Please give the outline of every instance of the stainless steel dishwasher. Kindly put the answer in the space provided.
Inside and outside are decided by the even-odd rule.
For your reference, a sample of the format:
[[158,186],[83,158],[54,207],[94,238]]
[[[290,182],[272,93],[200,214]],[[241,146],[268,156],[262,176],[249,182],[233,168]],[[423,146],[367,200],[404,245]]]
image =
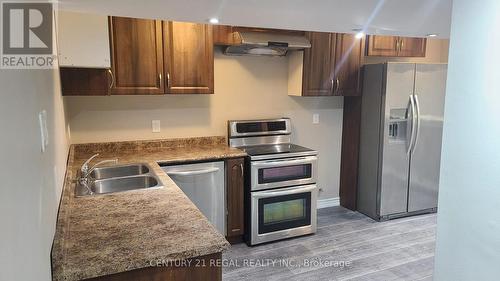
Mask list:
[[226,231],[225,212],[226,208],[225,191],[225,172],[223,160],[216,162],[162,166],[162,168],[197,207],[217,229],[221,234],[226,235]]

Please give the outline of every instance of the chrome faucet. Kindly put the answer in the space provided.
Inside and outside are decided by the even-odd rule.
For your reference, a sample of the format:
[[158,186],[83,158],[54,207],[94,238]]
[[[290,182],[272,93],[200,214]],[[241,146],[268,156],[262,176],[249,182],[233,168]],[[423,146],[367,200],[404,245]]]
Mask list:
[[100,154],[95,154],[83,163],[80,170],[81,174],[79,178],[78,177],[78,181],[81,185],[85,186],[89,194],[92,196],[93,192],[89,186],[90,182],[89,181],[89,175],[97,168],[101,165],[109,163],[117,163],[119,159],[105,160],[101,161],[97,163],[90,168],[89,167],[90,162]]
[[101,161],[97,163],[90,168],[89,167],[90,162],[100,154],[95,154],[86,161],[85,161],[81,167],[81,177],[83,178],[87,178],[98,166],[109,163],[114,163],[115,165],[118,161],[118,159],[106,160]]

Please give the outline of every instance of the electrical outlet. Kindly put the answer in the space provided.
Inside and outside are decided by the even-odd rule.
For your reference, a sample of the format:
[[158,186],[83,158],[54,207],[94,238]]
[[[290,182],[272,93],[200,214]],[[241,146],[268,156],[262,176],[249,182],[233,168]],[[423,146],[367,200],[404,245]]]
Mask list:
[[319,119],[319,115],[320,114],[317,113],[313,114],[313,124],[318,124],[320,123]]
[[159,133],[161,130],[161,125],[160,120],[152,120],[152,132],[155,133]]

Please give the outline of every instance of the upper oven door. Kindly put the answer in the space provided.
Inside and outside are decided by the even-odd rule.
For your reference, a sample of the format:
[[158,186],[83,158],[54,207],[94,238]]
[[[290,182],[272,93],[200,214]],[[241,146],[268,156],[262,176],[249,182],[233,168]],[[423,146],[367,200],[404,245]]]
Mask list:
[[302,157],[278,159],[258,161],[251,161],[251,190],[253,191],[281,187],[310,184],[316,183],[317,177],[317,156],[305,156],[307,157]]

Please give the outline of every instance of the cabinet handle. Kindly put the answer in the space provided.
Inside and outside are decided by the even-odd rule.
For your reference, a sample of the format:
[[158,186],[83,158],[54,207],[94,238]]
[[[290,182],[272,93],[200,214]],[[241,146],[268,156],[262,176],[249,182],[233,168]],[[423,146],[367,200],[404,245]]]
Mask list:
[[111,78],[111,83],[110,81],[109,89],[112,89],[115,83],[115,80],[114,75],[111,69],[108,69],[108,72]]
[[332,92],[333,94],[334,90],[334,79],[331,79],[330,92]]
[[244,174],[243,164],[241,163],[239,164],[241,173],[242,177]]
[[166,81],[167,79],[166,83],[167,82],[166,86],[167,88],[170,87],[170,75],[167,71],[166,76]]
[[403,47],[404,47],[404,43],[403,39],[399,39],[401,40],[400,46],[400,50],[398,51],[402,51]]
[[396,51],[399,52],[400,48],[400,39],[398,39],[400,38],[396,39]]
[[162,80],[162,75],[160,72],[158,76],[159,81],[159,85],[161,88]]
[[338,92],[340,88],[340,81],[338,77],[336,80],[335,92]]

